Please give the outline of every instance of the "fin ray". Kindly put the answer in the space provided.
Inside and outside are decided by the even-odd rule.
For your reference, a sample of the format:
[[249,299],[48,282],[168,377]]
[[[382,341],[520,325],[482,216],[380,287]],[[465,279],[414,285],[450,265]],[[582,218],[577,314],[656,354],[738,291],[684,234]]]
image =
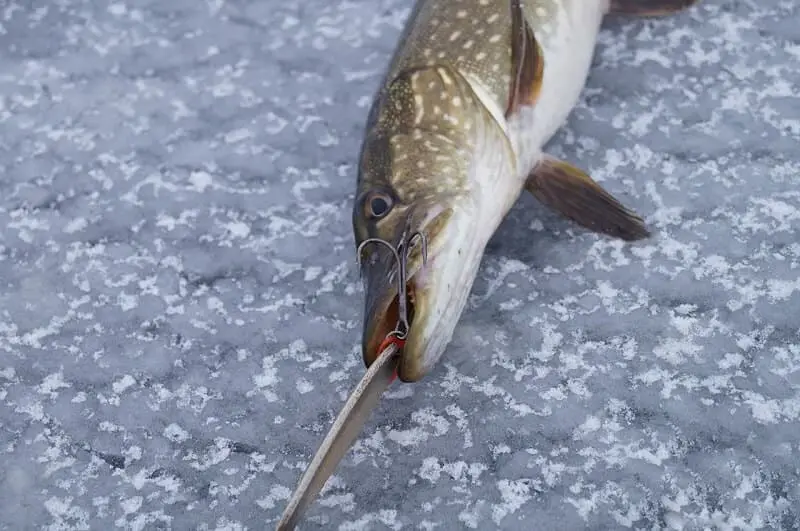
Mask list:
[[594,232],[601,233],[628,241],[644,239],[650,235],[641,217],[624,206],[583,171],[567,163],[547,154],[530,174],[524,187],[541,202],[565,217]]
[[542,50],[525,16],[522,5],[520,0],[511,0],[512,32],[512,72],[508,106],[506,112],[506,116],[511,116],[520,106],[533,105],[537,101],[542,86],[544,70],[544,59]]

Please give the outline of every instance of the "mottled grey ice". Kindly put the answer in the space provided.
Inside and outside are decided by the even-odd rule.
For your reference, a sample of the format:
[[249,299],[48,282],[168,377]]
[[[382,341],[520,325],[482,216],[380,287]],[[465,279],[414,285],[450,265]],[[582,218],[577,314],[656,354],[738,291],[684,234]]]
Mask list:
[[[359,350],[362,297],[350,225],[356,159],[368,107],[411,5],[411,0],[126,0],[7,0],[0,5],[0,529],[273,529],[288,497],[344,400],[364,372]],[[487,248],[472,297],[441,364],[419,384],[395,384],[301,525],[301,529],[799,529],[800,508],[800,5],[794,0],[705,0],[687,12],[661,19],[608,18],[581,102],[547,150],[580,166],[646,218],[654,236],[628,245],[580,229],[524,195]]]

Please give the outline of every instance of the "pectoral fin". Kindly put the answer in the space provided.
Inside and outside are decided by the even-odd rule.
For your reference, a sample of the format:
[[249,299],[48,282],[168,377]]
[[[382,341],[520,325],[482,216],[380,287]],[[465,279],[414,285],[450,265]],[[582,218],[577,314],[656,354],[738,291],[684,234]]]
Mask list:
[[511,0],[512,30],[512,75],[506,116],[510,116],[521,106],[532,105],[537,101],[542,85],[544,69],[544,59],[542,50],[525,16],[520,0]]
[[526,189],[544,204],[589,230],[630,241],[647,238],[650,234],[641,217],[624,206],[583,171],[567,163],[546,154],[543,159],[531,173],[526,183]]
[[654,16],[671,14],[687,8],[698,2],[698,0],[611,0],[609,13],[616,13],[647,16]]

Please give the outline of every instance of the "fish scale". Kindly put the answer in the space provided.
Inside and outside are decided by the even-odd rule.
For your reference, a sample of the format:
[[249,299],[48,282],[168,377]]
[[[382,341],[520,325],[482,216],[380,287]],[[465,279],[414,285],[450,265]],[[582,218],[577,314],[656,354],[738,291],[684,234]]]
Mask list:
[[[463,176],[475,142],[472,132],[476,124],[476,116],[482,117],[480,104],[466,81],[447,67],[431,66],[401,73],[386,89],[386,102],[377,118],[370,140],[371,146],[363,152],[368,157],[376,153],[382,154],[364,162],[364,179],[374,182],[385,182],[391,186],[401,201],[408,202],[423,198],[427,195],[457,194],[468,191],[470,183]],[[420,186],[427,182],[432,186]]]
[[485,81],[487,89],[497,103],[502,104],[507,101],[511,71],[511,58],[509,44],[511,37],[511,26],[509,2],[504,0],[451,0],[447,2],[423,2],[415,18],[416,22],[388,71],[388,80],[394,79],[400,72],[424,66],[447,65],[467,76]]

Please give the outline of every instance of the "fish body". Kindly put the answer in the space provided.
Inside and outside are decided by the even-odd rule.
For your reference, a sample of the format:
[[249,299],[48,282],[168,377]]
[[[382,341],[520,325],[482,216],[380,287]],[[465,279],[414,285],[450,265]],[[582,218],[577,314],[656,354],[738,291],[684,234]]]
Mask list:
[[[401,381],[419,381],[436,364],[451,339],[476,276],[486,244],[524,189],[558,212],[593,231],[632,241],[650,235],[641,218],[623,205],[579,169],[544,152],[542,148],[567,119],[586,82],[602,20],[611,11],[643,14],[669,12],[688,6],[689,0],[421,0],[415,4],[371,109],[361,150],[353,222],[356,245],[373,238],[398,246],[413,232],[423,233],[429,243],[429,259],[424,265],[420,251],[409,255],[408,288],[412,318],[397,373]],[[362,348],[367,367],[377,357],[379,344],[395,326],[397,313],[396,262],[389,249],[373,247],[364,253],[365,315]]]
[[626,240],[637,240],[649,235],[642,219],[619,202],[577,167],[548,155],[542,148],[565,121],[577,102],[587,78],[601,22],[608,12],[646,15],[671,13],[687,7],[697,0],[417,0],[370,109],[360,156],[352,221],[365,290],[362,348],[367,372],[343,408],[290,499],[277,529],[292,529],[348,449],[384,389],[397,377],[406,383],[420,380],[436,365],[450,341],[471,290],[487,243],[523,190],[587,229]]

